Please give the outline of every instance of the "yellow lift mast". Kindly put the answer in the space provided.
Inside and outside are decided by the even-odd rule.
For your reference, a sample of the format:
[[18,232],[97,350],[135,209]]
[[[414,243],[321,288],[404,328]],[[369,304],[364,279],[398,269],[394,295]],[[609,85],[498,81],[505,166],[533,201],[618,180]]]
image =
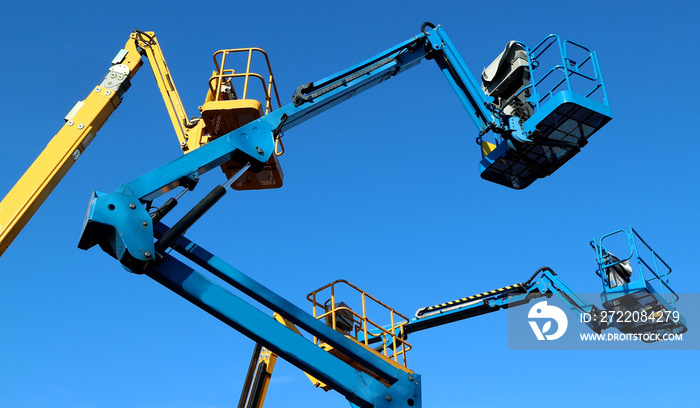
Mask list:
[[[205,103],[200,109],[201,118],[188,118],[157,39],[154,33],[137,30],[131,34],[125,46],[115,57],[107,74],[83,101],[79,101],[65,117],[65,124],[0,203],[0,256],[2,255],[71,167],[84,151],[110,116],[121,103],[123,94],[129,89],[131,79],[143,64],[141,57],[145,55],[149,61],[182,150],[187,153],[228,132],[272,111],[273,95],[280,105],[269,62],[264,51],[256,48],[249,48],[217,51],[214,55],[215,70],[211,77]],[[248,173],[233,187],[237,189],[256,189],[281,187],[282,175],[275,154],[264,168]],[[240,73],[224,67],[226,56],[235,53],[243,53],[248,55],[247,70]],[[250,72],[252,54],[262,54],[267,64],[268,78]],[[247,97],[250,78],[261,80],[265,107],[258,101]],[[227,174],[237,171],[241,166],[234,162],[226,162],[221,169]],[[237,97],[232,81],[239,78],[243,80],[243,93],[241,98]],[[278,156],[284,150],[279,144]]]
[[124,48],[115,57],[107,74],[92,90],[84,100],[77,103],[65,118],[65,124],[0,203],[0,254],[1,256],[46,199],[73,164],[81,155],[110,116],[120,104],[123,96],[130,86],[130,81],[143,63],[135,42],[130,39]]

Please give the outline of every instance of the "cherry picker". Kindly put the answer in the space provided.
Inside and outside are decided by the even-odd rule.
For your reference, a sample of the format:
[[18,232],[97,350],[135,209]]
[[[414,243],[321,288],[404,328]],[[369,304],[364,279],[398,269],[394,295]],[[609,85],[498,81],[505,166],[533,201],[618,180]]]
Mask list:
[[[66,116],[64,125],[0,203],[0,252],[1,256],[72,166],[85,151],[98,132],[121,103],[125,94],[131,88],[131,80],[143,65],[143,57],[147,58],[166,107],[181,149],[185,153],[192,151],[232,129],[270,112],[275,104],[280,105],[267,54],[259,48],[248,48],[220,50],[214,55],[215,69],[210,78],[201,117],[193,118],[188,117],[164,57],[161,46],[154,33],[135,30],[130,36],[125,45],[112,60],[112,64],[107,73],[84,100],[77,102]],[[263,67],[268,67],[267,78],[249,71],[237,72],[225,67],[226,60],[243,55],[249,68],[254,57],[262,60]],[[275,140],[276,152],[269,160],[277,185],[269,177],[268,187],[281,185],[281,175],[275,164],[283,149],[280,140]],[[245,176],[246,182],[240,181],[233,188],[242,189],[261,188],[258,179],[266,174],[258,172],[256,177]],[[221,104],[238,108],[225,110],[229,115],[216,115]],[[230,175],[233,163],[224,163],[221,168]],[[233,83],[237,83],[242,95],[236,95]]]
[[[442,27],[426,23],[418,34],[358,64],[323,79],[297,87],[290,103],[267,113],[248,109],[245,102],[226,85],[213,80],[210,92],[228,95],[210,107],[203,106],[201,119],[210,131],[218,129],[205,145],[118,188],[113,194],[93,193],[78,246],[84,250],[98,245],[130,272],[148,276],[309,374],[319,386],[337,391],[358,407],[421,407],[420,376],[398,361],[406,350],[394,324],[402,319],[391,314],[390,344],[377,351],[361,339],[350,338],[336,329],[353,321],[348,313],[328,314],[330,325],[307,313],[185,237],[183,233],[227,192],[228,187],[274,188],[281,185],[282,174],[274,156],[283,133],[338,104],[427,60],[433,60],[444,74],[478,130],[477,142],[483,155],[480,164],[482,178],[517,190],[553,173],[585,147],[588,139],[612,118],[595,52],[579,44],[552,34],[531,49],[520,42],[511,43],[482,76],[482,85],[476,81]],[[186,191],[194,190],[202,174],[216,167],[222,167],[229,180],[215,188],[170,228],[161,222]],[[277,321],[232,292],[233,288],[275,312]],[[170,191],[181,188],[179,195],[158,205],[154,202]],[[231,120],[239,112],[251,113],[243,121]],[[315,342],[298,335],[299,329],[311,334]],[[223,77],[235,71],[226,71],[218,66]]]
[[[538,179],[548,176],[580,152],[590,138],[612,118],[596,54],[581,44],[551,34],[533,48],[514,41],[482,72],[480,85],[474,78],[442,27],[426,23],[417,35],[369,59],[323,79],[297,87],[290,104],[281,105],[267,55],[258,48],[223,50],[214,54],[215,67],[199,117],[187,118],[154,33],[136,30],[114,60],[105,78],[66,117],[66,124],[0,205],[0,253],[4,250],[118,106],[145,54],[150,61],[184,156],[118,188],[113,194],[94,193],[78,247],[85,249],[98,245],[131,272],[152,278],[266,348],[267,361],[278,355],[305,371],[320,388],[336,390],[357,406],[421,407],[420,375],[407,368],[407,333],[552,295],[564,298],[575,310],[597,316],[589,325],[598,331],[615,325],[601,318],[600,310],[628,311],[643,309],[655,317],[675,307],[648,279],[633,279],[624,266],[630,259],[617,260],[601,243],[593,243],[600,260],[599,274],[605,285],[603,309],[583,303],[547,268],[523,283],[420,310],[411,320],[361,291],[363,299],[389,311],[390,326],[381,326],[333,297],[323,300],[322,290],[334,291],[335,283],[309,295],[315,311],[310,315],[186,238],[183,233],[225,194],[229,186],[237,190],[279,188],[284,177],[277,158],[284,150],[280,139],[284,132],[362,92],[418,65],[423,60],[433,60],[446,77],[478,130],[476,140],[481,149],[480,177],[514,189],[524,189]],[[161,222],[187,191],[194,191],[202,174],[219,166],[227,178],[170,228]],[[230,290],[234,288],[276,313],[272,318]],[[657,330],[682,334],[686,325],[680,318]],[[244,55],[246,69],[238,71],[229,67],[234,55]],[[251,70],[253,56],[263,58],[263,74]],[[179,187],[181,193],[160,204],[155,201]],[[657,273],[658,280],[668,289],[667,274]],[[617,325],[620,331],[652,329]],[[314,337],[313,342],[299,335],[300,329]],[[259,98],[253,97],[253,86],[258,84]],[[357,326],[364,328],[350,336]]]
[[[597,267],[595,272],[602,282],[601,304],[597,305],[584,299],[571,288],[549,267],[541,267],[528,280],[446,302],[418,309],[412,318],[402,314],[346,280],[337,280],[310,293],[307,298],[312,305],[312,315],[335,330],[385,357],[398,366],[408,368],[407,354],[413,348],[408,341],[409,335],[424,330],[503,310],[532,304],[530,318],[547,318],[557,330],[534,330],[533,338],[557,340],[567,330],[553,316],[536,313],[554,307],[547,304],[547,299],[555,296],[584,325],[597,334],[612,328],[641,342],[653,343],[668,337],[681,335],[687,331],[686,320],[675,307],[679,297],[669,284],[670,267],[631,226],[628,230],[618,230],[592,241],[591,245],[595,252]],[[258,344],[254,350],[239,402],[238,408],[262,408],[277,358],[276,354]],[[325,383],[307,374],[314,385],[325,390],[330,389]],[[621,258],[612,254],[610,241],[617,238],[614,247],[623,250]],[[275,319],[294,330],[295,326],[276,313]],[[313,339],[319,346],[331,352],[333,348],[320,339]],[[381,324],[377,319],[382,319],[390,324]]]

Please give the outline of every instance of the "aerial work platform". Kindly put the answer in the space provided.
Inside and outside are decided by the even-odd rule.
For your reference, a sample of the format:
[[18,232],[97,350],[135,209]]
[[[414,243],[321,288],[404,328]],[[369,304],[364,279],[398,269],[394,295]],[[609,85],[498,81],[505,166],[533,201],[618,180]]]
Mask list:
[[[281,106],[268,55],[261,48],[238,48],[217,51],[213,57],[215,68],[208,83],[209,87],[205,103],[200,107],[202,119],[212,141],[268,114],[274,110],[274,105]],[[275,151],[265,163],[247,171],[230,186],[236,190],[250,190],[280,188],[283,182],[283,174],[277,157],[283,154],[283,147],[279,135],[275,135]],[[219,166],[228,179],[238,172],[250,159],[235,156]],[[229,67],[236,62],[247,69],[239,72]],[[253,65],[267,76],[251,71]],[[238,82],[238,89],[243,92],[238,95],[234,82]],[[258,99],[264,101],[264,105]]]
[[[267,58],[262,58],[262,69],[254,69],[252,55],[260,54],[255,48],[219,52],[200,118],[187,119],[181,111],[170,115],[185,155],[117,187],[113,193],[93,192],[78,247],[85,250],[98,245],[131,273],[144,274],[307,373],[320,388],[336,390],[355,406],[397,408],[421,407],[421,377],[406,366],[407,334],[426,327],[427,322],[446,323],[456,316],[463,317],[523,304],[534,298],[551,295],[562,297],[577,314],[594,312],[547,268],[516,287],[474,296],[479,302],[465,301],[462,309],[438,308],[415,323],[347,282],[336,282],[311,294],[315,314],[309,314],[183,236],[188,230],[232,188],[237,190],[281,187],[282,175],[275,157],[283,152],[282,134],[328,110],[428,60],[437,65],[478,130],[480,149],[484,152],[482,178],[520,190],[557,169],[578,152],[588,138],[611,118],[594,52],[553,35],[531,50],[516,42],[487,71],[485,89],[481,87],[441,26],[423,23],[420,33],[365,60],[318,81],[304,83],[296,88],[291,102],[272,110],[272,103],[280,104]],[[204,173],[221,166],[227,180],[210,191],[170,227],[161,223],[187,192],[194,191]],[[344,304],[335,292],[349,286],[361,300]],[[374,304],[391,324],[380,325],[370,312]],[[242,57],[246,70],[226,68],[235,57]],[[549,64],[546,51],[560,48],[559,61]],[[263,394],[250,391],[242,399],[259,403]],[[154,36],[145,35],[146,52],[155,45]],[[258,104],[247,90],[263,91]],[[165,74],[165,90],[174,91],[169,76]],[[584,79],[588,89],[579,91],[578,79]],[[313,342],[299,335],[293,326],[313,338]],[[165,195],[178,189],[182,190],[165,201]],[[260,306],[280,316],[271,318]],[[573,49],[584,53],[582,58],[574,57]],[[272,364],[265,363],[263,370],[269,374]],[[267,382],[261,370],[261,388]]]
[[510,116],[509,131],[496,133],[494,142],[485,141],[483,136],[476,139],[482,146],[482,157],[480,168],[482,178],[515,189],[525,188],[537,179],[548,176],[577,154],[591,136],[611,119],[611,112],[595,52],[570,40],[563,40],[557,35],[550,35],[532,49],[519,42],[510,42],[504,51],[482,74],[482,89],[494,99],[493,107]]
[[[580,320],[596,333],[613,328],[623,333],[636,335],[643,341],[651,343],[662,340],[665,335],[677,335],[687,331],[686,321],[675,306],[680,297],[671,289],[668,277],[671,269],[631,226],[628,231],[621,229],[605,235],[601,239],[590,242],[596,252],[597,268],[596,273],[602,279],[603,289],[601,295],[602,307],[590,303],[565,284],[553,270],[543,266],[527,281],[439,304],[418,309],[414,317],[402,330],[407,334],[453,322],[526,304],[537,298],[556,296],[574,313],[582,318],[584,314],[590,318]],[[627,255],[618,259],[612,251]]]
[[[641,237],[631,226],[629,231],[620,229],[591,242],[596,254],[598,266],[596,273],[601,278],[604,290],[601,296],[604,308],[610,316],[604,316],[608,323],[623,333],[647,333],[659,336],[667,334],[677,334],[687,332],[686,321],[675,306],[680,296],[670,287],[669,278],[671,268]],[[619,258],[610,251],[614,248],[619,253],[626,253],[625,257]]]

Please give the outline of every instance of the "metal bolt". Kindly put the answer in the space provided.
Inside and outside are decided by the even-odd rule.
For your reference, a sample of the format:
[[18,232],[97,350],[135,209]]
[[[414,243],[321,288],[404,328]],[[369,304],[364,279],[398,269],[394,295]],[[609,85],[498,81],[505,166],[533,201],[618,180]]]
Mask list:
[[71,120],[69,120],[67,123],[68,126],[71,126],[75,123]]
[[256,147],[258,154],[263,155],[264,155],[264,153],[262,149],[260,149],[257,145]]
[[137,206],[133,203],[130,203],[129,206],[131,209],[135,209],[136,207]]
[[408,377],[409,381],[414,381],[414,377],[411,375]]
[[392,399],[390,395],[387,395],[386,398],[387,401],[391,401]]
[[106,90],[105,93],[106,96],[108,96],[112,93],[111,92],[110,90]]
[[81,131],[84,127],[84,123],[83,125],[82,123],[78,125],[78,129],[81,129]]
[[95,92],[99,93],[100,91],[101,93],[101,89],[100,87],[96,87],[95,90]]
[[114,74],[113,72],[110,76],[111,78],[115,78],[116,76],[115,72]]
[[182,141],[180,142],[181,146],[185,146],[186,144],[186,142],[184,141]]
[[148,259],[150,259],[152,254],[148,251],[147,250],[144,254],[144,256]]
[[145,228],[146,227],[148,226],[148,222],[147,221],[143,221],[142,224]]

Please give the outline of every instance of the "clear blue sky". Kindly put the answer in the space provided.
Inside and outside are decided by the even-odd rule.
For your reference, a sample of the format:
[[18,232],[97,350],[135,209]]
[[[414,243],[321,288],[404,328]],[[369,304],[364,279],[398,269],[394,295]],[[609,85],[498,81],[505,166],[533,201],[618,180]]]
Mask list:
[[[442,24],[476,76],[513,38],[531,44],[553,32],[597,49],[615,118],[570,162],[554,175],[518,192],[479,179],[475,128],[440,72],[428,62],[286,133],[286,154],[281,158],[286,184],[281,190],[229,194],[188,233],[189,237],[305,309],[307,293],[337,278],[346,278],[407,315],[418,308],[526,280],[539,266],[550,265],[576,290],[590,294],[600,291],[589,239],[633,223],[674,268],[672,284],[681,293],[697,293],[698,281],[695,253],[698,244],[697,131],[698,7],[695,2],[444,2],[282,2],[278,5],[188,2],[116,4],[71,1],[44,4],[9,2],[0,17],[4,57],[0,69],[3,120],[0,195],[4,195],[63,124],[63,116],[98,83],[134,28],[156,31],[189,115],[203,102],[214,50],[255,45],[268,51],[284,103],[298,85],[320,79],[415,35],[424,21]],[[86,152],[0,261],[0,407],[232,407],[236,402],[254,343],[145,277],[130,275],[100,250],[80,251],[76,246],[91,190],[107,191],[181,155],[149,67],[143,67],[121,105]],[[699,351],[508,351],[506,315],[504,311],[413,335],[409,365],[423,376],[424,406],[614,406],[696,405]],[[268,407],[348,406],[343,397],[314,389],[299,370],[280,362],[268,396]],[[206,176],[207,183],[220,183],[224,176],[215,170]],[[193,194],[183,207],[193,205],[198,195]]]

